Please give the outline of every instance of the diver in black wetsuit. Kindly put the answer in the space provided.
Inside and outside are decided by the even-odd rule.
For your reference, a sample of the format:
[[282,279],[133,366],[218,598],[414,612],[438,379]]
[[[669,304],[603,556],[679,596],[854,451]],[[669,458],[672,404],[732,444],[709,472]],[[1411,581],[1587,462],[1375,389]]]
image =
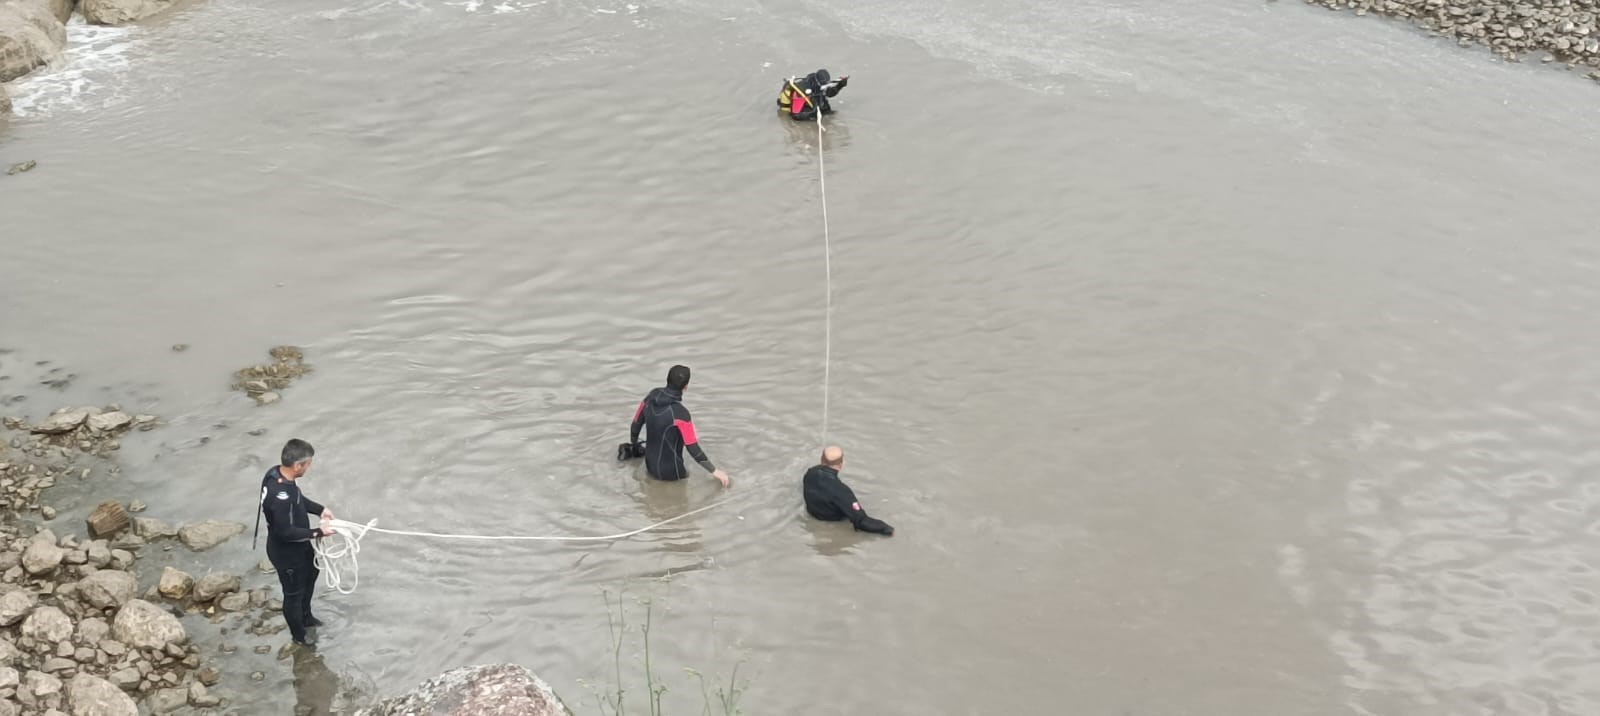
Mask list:
[[833,112],[829,99],[837,95],[848,83],[849,77],[845,76],[834,82],[826,69],[820,69],[802,78],[785,80],[780,90],[777,102],[779,109],[786,112],[794,121],[809,121],[815,118],[819,108],[824,115]]
[[831,445],[824,450],[821,464],[811,468],[804,476],[802,488],[807,512],[814,518],[825,521],[839,521],[848,519],[856,530],[892,536],[895,529],[886,523],[867,515],[851,489],[837,476],[844,463],[842,448]]
[[[689,411],[682,403],[682,394],[690,380],[690,368],[677,364],[669,370],[666,386],[654,389],[639,403],[630,427],[630,442],[619,446],[618,458],[644,457],[647,470],[652,477],[662,480],[681,480],[689,475],[681,453],[685,447],[696,461],[726,488],[731,481],[726,472],[715,467],[701,449]],[[641,428],[646,431],[646,441],[641,444],[639,440]]]
[[[307,629],[321,626],[322,622],[311,614],[311,603],[319,571],[313,562],[315,557],[312,540],[335,533],[329,524],[334,517],[333,512],[302,494],[296,482],[309,471],[314,455],[314,448],[304,440],[292,439],[282,448],[280,464],[267,471],[261,482],[261,510],[268,527],[267,555],[279,577],[283,592],[283,615],[296,645],[308,646]],[[311,527],[309,515],[319,515],[319,527]]]

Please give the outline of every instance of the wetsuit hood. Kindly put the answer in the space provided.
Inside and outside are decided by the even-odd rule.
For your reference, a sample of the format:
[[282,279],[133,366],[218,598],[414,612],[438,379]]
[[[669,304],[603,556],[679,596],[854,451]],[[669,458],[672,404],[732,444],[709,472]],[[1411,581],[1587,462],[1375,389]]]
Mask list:
[[653,390],[648,397],[648,402],[653,406],[665,406],[674,403],[680,403],[682,400],[682,390],[666,387],[661,387]]

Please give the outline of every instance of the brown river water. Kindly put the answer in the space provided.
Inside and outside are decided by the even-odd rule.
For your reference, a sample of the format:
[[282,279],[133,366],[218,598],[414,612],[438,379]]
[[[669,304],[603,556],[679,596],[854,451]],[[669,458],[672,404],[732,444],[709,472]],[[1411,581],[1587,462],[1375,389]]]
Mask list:
[[[128,30],[73,27],[72,61],[12,86],[18,112],[0,142],[0,161],[39,160],[34,172],[0,179],[0,342],[14,366],[50,359],[80,376],[65,391],[34,390],[12,414],[114,399],[170,422],[125,448],[122,489],[168,519],[252,519],[257,479],[287,437],[311,439],[320,452],[304,490],[348,519],[437,532],[546,535],[619,533],[727,497],[730,503],[632,540],[605,545],[473,544],[368,536],[355,595],[319,595],[325,660],[391,694],[455,665],[511,660],[537,671],[582,712],[598,713],[587,685],[614,680],[604,590],[626,590],[630,622],[653,600],[652,658],[670,714],[701,713],[701,688],[684,670],[749,681],[743,708],[752,714],[1463,715],[1600,714],[1599,542],[1600,284],[1593,160],[1600,147],[1600,93],[1573,74],[1497,61],[1399,26],[1288,3],[833,0],[358,0],[346,2],[211,0]],[[834,271],[830,438],[848,450],[847,482],[898,534],[888,540],[805,519],[797,484],[821,447],[824,275],[815,132],[772,111],[779,77],[820,67],[851,76],[824,141]],[[736,481],[651,484],[612,458],[636,402],[677,361],[696,370],[688,396],[707,451]],[[226,389],[229,374],[282,342],[303,346],[316,370],[264,409]],[[277,663],[241,709],[285,714],[318,692]],[[263,556],[234,539],[206,564],[243,572]],[[643,708],[640,647],[623,652],[633,712]]]

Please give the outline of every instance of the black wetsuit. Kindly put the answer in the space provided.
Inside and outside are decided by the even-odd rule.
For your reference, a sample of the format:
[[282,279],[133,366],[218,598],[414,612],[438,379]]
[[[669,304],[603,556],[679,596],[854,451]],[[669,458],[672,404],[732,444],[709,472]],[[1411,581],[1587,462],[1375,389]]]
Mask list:
[[869,516],[861,507],[852,490],[841,481],[836,470],[825,465],[818,465],[811,468],[803,478],[803,494],[807,512],[816,519],[827,521],[849,520],[856,530],[892,536],[893,528],[886,523]]
[[638,445],[641,428],[646,432],[644,455],[647,470],[652,477],[663,480],[678,480],[688,476],[682,452],[686,447],[691,455],[708,473],[716,469],[699,445],[696,433],[689,411],[682,403],[682,391],[668,387],[661,387],[651,391],[639,404],[630,427],[630,442]]
[[309,514],[322,515],[323,506],[303,496],[295,482],[282,479],[277,466],[267,472],[262,481],[262,510],[268,527],[267,554],[277,573],[283,590],[283,614],[295,642],[305,642],[307,625],[314,623],[310,605],[319,572],[314,563],[314,552],[311,541],[321,533],[311,528]]
[[[848,78],[830,81],[820,79],[815,72],[792,82],[786,80],[780,88],[778,103],[780,109],[789,113],[790,118],[796,121],[809,121],[815,119],[818,108],[826,115],[833,112],[829,98],[836,96],[848,83]],[[797,86],[803,95],[793,91]]]

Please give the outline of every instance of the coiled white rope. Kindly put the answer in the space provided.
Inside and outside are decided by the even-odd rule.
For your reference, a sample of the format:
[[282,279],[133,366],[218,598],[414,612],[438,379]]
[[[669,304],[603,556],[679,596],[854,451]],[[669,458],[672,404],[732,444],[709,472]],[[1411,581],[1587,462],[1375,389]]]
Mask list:
[[321,572],[326,586],[343,594],[352,594],[357,588],[359,577],[357,556],[361,549],[361,539],[372,532],[391,535],[437,539],[477,541],[606,542],[626,539],[728,503],[728,498],[640,528],[618,534],[595,536],[541,536],[452,534],[388,529],[376,527],[376,518],[364,524],[335,519],[328,522],[336,533],[313,541],[315,565]]

